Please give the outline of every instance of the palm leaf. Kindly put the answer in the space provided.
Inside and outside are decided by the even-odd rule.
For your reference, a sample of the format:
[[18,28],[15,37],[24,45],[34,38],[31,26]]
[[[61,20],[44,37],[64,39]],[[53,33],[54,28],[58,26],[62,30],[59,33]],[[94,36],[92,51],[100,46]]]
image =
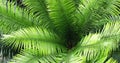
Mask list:
[[29,27],[31,28],[26,28],[18,30],[19,31],[14,32],[9,35],[3,35],[2,42],[7,45],[7,46],[13,48],[11,49],[20,50],[24,48],[25,49],[34,49],[32,50],[36,49],[35,50],[37,49],[41,54],[42,56],[42,54],[45,55],[53,53],[65,52],[66,49],[64,45],[63,46],[64,40],[60,39],[56,34],[45,29],[41,29],[40,27]]
[[71,0],[63,0],[65,1],[57,0],[53,0],[49,1],[51,0],[46,0],[46,1],[48,5],[48,7],[47,5],[50,17],[52,20],[56,28],[59,32],[61,35],[61,32],[64,36],[66,32],[70,30],[68,27],[71,27],[71,24],[73,20],[71,19],[72,15],[72,14],[75,10],[75,5],[73,1]]
[[[57,32],[60,36],[61,37],[66,40],[66,44],[65,42],[66,46],[70,49],[73,45],[74,46],[76,42],[74,42],[78,40],[78,39],[74,37],[77,37],[77,32],[76,34],[75,29],[74,25],[75,27],[74,22],[74,14],[76,9],[75,2],[72,0],[62,0],[64,1],[58,0],[46,0],[47,6],[49,12],[50,18],[51,18],[54,25],[55,25],[55,30],[56,28]],[[71,42],[73,44],[70,44]],[[69,44],[67,44],[68,42]]]
[[54,29],[54,26],[52,22],[51,23],[51,18],[49,16],[49,12],[47,8],[47,5],[45,0],[24,0],[23,2],[27,7],[28,10],[30,10],[30,13],[35,15],[33,16],[38,19],[37,20],[36,22],[43,26],[47,27],[48,28]]
[[115,59],[111,58],[105,63],[118,63]]
[[[10,56],[12,55],[13,51],[17,52],[21,52],[21,53],[14,57],[14,59],[10,62],[13,63],[64,63],[105,63],[105,62],[109,63],[111,62],[116,63],[117,61],[110,58],[113,51],[115,51],[119,46],[120,38],[120,21],[119,23],[120,17],[119,18],[120,11],[120,0],[98,0],[100,1],[94,0],[33,0],[24,0],[23,3],[25,5],[24,9],[19,6],[17,6],[16,1],[18,0],[0,0],[0,34],[2,30],[2,34],[3,33],[0,37],[0,46],[2,54],[5,53],[9,52]],[[90,32],[95,32],[97,31],[100,30],[98,33],[92,33]],[[107,24],[102,28],[104,29],[101,29],[104,24]]]
[[33,52],[27,51],[28,52],[23,52],[23,53],[18,55],[14,57],[14,59],[9,62],[12,63],[29,63],[27,62],[32,63],[61,63],[64,58],[66,55],[67,54],[62,53],[58,54],[54,54],[53,56],[53,54],[44,56],[40,56],[40,55],[35,53],[34,55]]
[[91,34],[90,34],[84,38],[84,39],[79,42],[75,48],[75,51],[73,48],[74,52],[71,54],[78,56],[82,55],[86,57],[88,61],[93,60],[91,59],[95,57],[97,59],[94,59],[94,61],[98,60],[103,57],[107,58],[105,57],[109,56],[107,55],[111,53],[111,51],[116,50],[117,47],[118,49],[118,45],[120,38],[119,39],[120,35],[120,22],[118,21],[119,22],[114,22],[106,24],[104,27],[103,31],[101,33]]
[[33,19],[28,17],[30,17],[30,15],[27,15],[29,14],[25,11],[22,11],[24,10],[20,8],[17,6],[13,4],[15,3],[6,2],[6,0],[5,1],[1,0],[0,1],[0,31],[2,31],[4,33],[10,33],[11,31],[15,31],[21,28],[25,27],[34,26],[35,24]]
[[90,1],[86,0],[81,0],[81,5],[80,3],[77,11],[75,15],[76,17],[76,23],[77,27],[81,30],[77,30],[81,33],[79,34],[86,34],[87,33],[88,35],[88,31],[91,32],[92,31],[93,32],[97,32],[93,30],[96,30],[94,29],[99,30],[100,28],[100,27],[110,21],[108,17],[112,15],[118,15],[119,13],[119,8],[118,10],[119,6],[119,0],[109,0],[111,1],[105,0],[99,0],[101,1],[93,0],[88,0]]

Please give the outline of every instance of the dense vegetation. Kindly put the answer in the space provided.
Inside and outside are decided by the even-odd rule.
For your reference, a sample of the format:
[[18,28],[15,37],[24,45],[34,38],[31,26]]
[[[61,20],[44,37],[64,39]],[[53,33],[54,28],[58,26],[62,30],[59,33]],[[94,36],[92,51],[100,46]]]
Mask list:
[[13,58],[8,62],[11,63],[118,63],[119,61],[118,59],[113,57],[112,54],[116,52],[117,50],[118,54],[120,54],[119,50],[120,34],[120,15],[119,17],[120,11],[120,0],[25,0],[21,1],[15,0],[0,0],[0,35],[1,33],[0,40],[0,47],[1,53],[3,58]]

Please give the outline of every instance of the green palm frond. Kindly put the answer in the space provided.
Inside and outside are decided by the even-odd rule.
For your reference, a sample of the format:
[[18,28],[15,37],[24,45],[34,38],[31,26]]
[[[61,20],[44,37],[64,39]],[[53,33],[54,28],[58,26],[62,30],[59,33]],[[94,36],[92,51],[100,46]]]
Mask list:
[[[52,20],[53,24],[55,25],[55,29],[56,29],[58,34],[64,39],[66,40],[66,43],[65,43],[67,47],[71,48],[73,45],[72,44],[68,44],[72,46],[69,47],[67,43],[74,43],[75,45],[75,41],[79,40],[76,38],[75,38],[77,35],[76,31],[75,33],[75,29],[74,25],[75,27],[74,22],[74,14],[76,9],[75,4],[73,0],[46,0],[47,5],[48,4],[47,8],[48,6],[49,15]],[[75,37],[73,37],[74,35]]]
[[[79,25],[82,26],[89,21],[91,21],[90,18],[91,20],[91,15],[95,12],[93,12],[95,8],[96,10],[99,6],[98,3],[100,2],[96,0],[88,0],[90,1],[86,0],[81,0],[81,4],[79,6],[77,11],[76,16],[79,21],[78,22]],[[79,19],[79,17],[80,17],[80,18]]]
[[[111,39],[111,36],[108,37],[106,36],[110,35],[114,36],[114,35],[118,35],[119,36],[118,31],[120,30],[119,23],[120,22],[111,22],[113,23],[109,23],[105,26],[104,27],[103,31],[101,33],[97,34],[98,33],[94,34],[90,34],[83,39],[80,44],[78,44],[79,46],[75,48],[75,51],[67,55],[63,56],[59,58],[60,59],[58,63],[62,62],[65,63],[87,63],[85,62],[90,63],[96,62],[98,63],[102,63],[106,61],[108,55],[111,51],[116,49],[118,46],[117,47],[119,37],[118,38],[115,38]],[[37,59],[33,59],[32,63],[33,62],[35,61],[39,62],[43,62],[41,61],[46,62],[51,62],[56,63],[58,59],[55,59],[56,58],[53,54],[53,56],[44,57],[43,59],[43,57],[36,60]],[[25,57],[24,55],[20,56],[19,57],[18,55],[16,60],[19,61],[23,61],[24,63],[24,60],[21,60],[21,57],[23,58],[28,56],[26,56],[28,54],[25,54]],[[118,62],[112,59],[111,59],[106,62],[113,62],[117,63],[115,62]],[[112,28],[113,28],[114,32],[111,30],[109,29]],[[25,58],[29,60],[31,57],[27,57],[29,58]],[[108,34],[105,33],[107,30]],[[33,57],[38,57],[33,55],[32,57],[35,56]],[[115,28],[116,30],[116,31],[114,30]],[[110,32],[111,34],[108,33]],[[116,33],[117,31],[118,33]],[[31,56],[30,54],[29,56]],[[119,27],[116,27],[117,26]],[[106,38],[107,37],[107,40]],[[50,60],[47,60],[48,59]],[[26,60],[25,61],[26,63]]]
[[64,40],[63,40],[58,36],[54,33],[45,29],[38,27],[29,27],[31,28],[26,28],[18,30],[19,31],[14,32],[9,35],[3,35],[3,38],[2,38],[4,45],[5,43],[8,47],[11,46],[11,48],[18,50],[25,49],[31,49],[35,50],[33,49],[38,49],[38,50],[41,54],[45,55],[58,52],[63,52],[67,49],[66,48],[63,43],[64,43]]
[[[90,1],[86,0],[81,0],[81,5],[80,3],[77,11],[75,15],[76,17],[76,23],[79,29],[80,27],[80,30],[77,30],[82,34],[86,32],[89,33],[86,31],[92,31],[96,29],[97,30],[99,30],[99,26],[100,27],[110,21],[107,17],[111,16],[111,14],[112,16],[114,12],[114,15],[118,15],[119,13],[118,9],[119,10],[119,0],[109,0],[111,1],[105,0],[98,0],[100,1],[96,0],[88,0]],[[117,4],[118,6],[116,6]],[[105,4],[106,3],[108,4]],[[116,11],[113,11],[114,10]]]
[[4,33],[11,33],[9,32],[14,31],[24,27],[34,26],[34,24],[35,24],[33,19],[32,18],[28,18],[31,16],[29,15],[28,14],[25,10],[24,10],[15,5],[14,4],[14,3],[7,2],[2,0],[0,0],[0,31]]
[[50,17],[52,20],[56,28],[59,32],[61,34],[65,35],[65,33],[69,32],[70,29],[67,27],[71,27],[72,29],[71,25],[73,21],[71,18],[72,18],[72,14],[73,14],[76,8],[75,9],[75,5],[73,1],[74,0],[63,0],[65,1],[57,0],[46,0],[46,1],[48,5],[48,7],[47,5]]
[[118,63],[115,59],[111,58],[105,63]]
[[73,28],[74,30],[73,25],[72,23],[74,22],[72,18],[73,18],[73,15],[72,15],[76,9],[75,4],[73,0],[67,0],[63,1],[57,0],[58,1],[54,0],[50,0],[52,1],[48,0],[44,1],[46,0],[33,0],[35,1],[28,0],[24,0],[26,1],[22,1],[27,5],[28,10],[29,8],[32,14],[33,13],[38,19],[41,25],[45,26],[47,25],[49,30],[49,28],[51,28],[59,33],[60,35],[63,34],[62,36],[65,35],[69,35],[65,33],[69,32],[73,32],[69,27]]
[[[12,63],[60,63],[64,61],[62,61],[66,55],[65,53],[53,54],[44,56],[44,57],[39,55],[39,54],[34,53],[36,54],[32,53],[34,52],[27,51],[25,52],[21,53],[23,54],[18,54],[18,55],[14,57],[14,59],[9,62]],[[48,59],[49,59],[49,60],[48,61]]]
[[[10,59],[13,55],[18,54],[9,62],[12,63],[117,63],[117,60],[112,55],[118,48],[119,50],[120,38],[120,16],[119,18],[120,10],[120,0],[68,0],[21,0],[21,4],[18,4],[18,0],[0,0],[0,53],[1,51],[3,57],[8,55]],[[19,5],[24,5],[22,6]]]
[[54,29],[54,26],[52,22],[51,23],[51,18],[49,16],[49,12],[47,6],[47,4],[45,0],[24,0],[23,2],[27,7],[30,11],[31,14],[34,14],[34,17],[36,17],[38,21],[36,22],[43,26],[45,26],[45,27]]
[[119,39],[120,35],[120,23],[118,20],[117,22],[107,23],[109,24],[105,25],[103,31],[101,33],[91,34],[87,35],[83,40],[81,40],[75,48],[74,54],[80,56],[78,55],[82,55],[86,57],[87,57],[88,60],[93,60],[91,59],[97,56],[99,58],[95,59],[94,60],[94,61],[99,59],[103,57],[105,57],[109,54],[110,54],[111,51],[116,50],[117,47],[118,49],[118,46],[120,38]]
[[[107,0],[103,2],[106,2],[106,4],[107,5],[103,6],[106,10],[105,12],[107,12],[111,14],[112,15],[119,15],[120,13],[120,8],[119,10],[120,4],[120,0]],[[104,4],[103,3],[103,5],[104,5]]]
[[20,55],[15,55],[17,56],[13,58],[15,59],[11,60],[12,61],[8,63],[29,63],[27,62],[32,63],[39,63],[39,59],[42,57],[40,56],[36,54],[37,55],[26,52],[23,52],[25,53],[22,53],[22,55],[18,54]]
[[81,55],[79,56],[77,56],[73,54],[70,54],[66,55],[66,56],[63,61],[63,63],[88,63],[86,61],[86,57]]
[[[108,54],[112,51],[114,47],[112,47],[117,45],[115,43],[114,45],[111,41],[110,43],[108,39],[108,43],[106,39],[106,43],[104,40],[102,40],[99,38],[100,36],[96,34],[90,34],[84,38],[82,42],[81,40],[81,46],[80,43],[77,47],[76,45],[76,48],[74,48],[75,50],[74,51],[72,50],[68,56],[68,58],[69,56],[71,60],[73,58],[74,61],[76,57],[77,58],[81,58],[81,59],[81,61],[80,60],[80,59],[76,60],[77,61],[83,62],[84,63],[90,63],[99,62],[100,61],[102,63],[103,63],[103,62],[107,57]],[[71,63],[73,62],[68,59],[67,63],[68,61],[68,63],[71,62]],[[102,59],[102,61],[99,60]],[[88,44],[90,45],[87,45]],[[108,45],[110,46],[107,46]],[[72,56],[74,57],[71,57]]]

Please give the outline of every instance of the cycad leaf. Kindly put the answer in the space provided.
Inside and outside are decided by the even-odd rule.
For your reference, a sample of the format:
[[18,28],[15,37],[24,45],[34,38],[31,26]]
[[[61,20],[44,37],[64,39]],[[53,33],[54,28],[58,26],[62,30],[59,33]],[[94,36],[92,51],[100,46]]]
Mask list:
[[26,28],[18,30],[19,31],[14,32],[9,35],[3,35],[3,38],[2,39],[4,44],[5,44],[16,50],[17,48],[18,50],[25,49],[34,49],[32,50],[36,49],[34,50],[38,49],[39,52],[44,55],[51,54],[51,53],[64,52],[66,49],[63,45],[64,40],[61,39],[54,33],[42,28],[42,29],[39,27],[29,27],[31,28]]

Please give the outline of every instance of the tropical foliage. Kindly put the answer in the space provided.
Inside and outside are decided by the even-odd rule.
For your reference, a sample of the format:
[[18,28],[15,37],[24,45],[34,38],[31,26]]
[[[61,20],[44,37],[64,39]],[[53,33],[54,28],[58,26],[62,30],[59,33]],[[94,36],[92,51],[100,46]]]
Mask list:
[[120,16],[119,18],[120,10],[120,0],[23,0],[22,3],[17,4],[17,0],[0,0],[0,31],[1,35],[0,40],[0,48],[2,56],[3,57],[13,58],[8,62],[11,63],[117,63],[120,61],[111,56],[114,52],[119,50],[120,34]]

